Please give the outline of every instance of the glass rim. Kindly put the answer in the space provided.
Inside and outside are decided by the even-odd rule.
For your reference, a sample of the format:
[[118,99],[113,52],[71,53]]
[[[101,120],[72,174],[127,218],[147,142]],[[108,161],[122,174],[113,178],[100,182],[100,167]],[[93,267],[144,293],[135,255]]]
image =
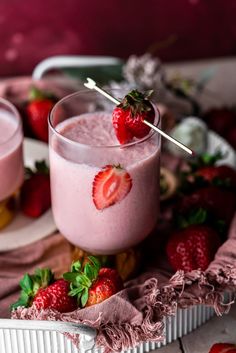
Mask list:
[[10,135],[8,139],[2,142],[0,142],[0,147],[4,146],[6,144],[14,138],[18,133],[22,126],[22,123],[20,115],[16,107],[9,101],[8,100],[1,97],[0,98],[0,105],[1,103],[9,108],[13,113],[16,118],[18,123],[16,129],[13,133],[14,134]]
[[[144,142],[150,138],[154,135],[159,133],[152,129],[151,128],[149,134],[144,137],[131,142],[125,144],[105,145],[91,145],[72,140],[69,138],[64,136],[59,132],[56,129],[53,125],[52,121],[53,117],[53,115],[58,106],[59,106],[64,103],[63,102],[68,100],[72,98],[77,95],[84,93],[90,93],[90,94],[94,93],[100,94],[95,91],[93,91],[89,89],[85,89],[78,91],[68,95],[59,100],[53,107],[48,116],[48,124],[51,131],[60,139],[67,143],[80,147],[93,149],[94,148],[106,149],[119,148],[124,148],[131,147],[137,144]],[[157,121],[154,122],[154,126],[159,126],[161,120],[161,116],[158,108],[151,102],[153,106],[156,113],[155,119],[155,121],[157,117]],[[119,88],[115,89],[113,90],[119,90]]]

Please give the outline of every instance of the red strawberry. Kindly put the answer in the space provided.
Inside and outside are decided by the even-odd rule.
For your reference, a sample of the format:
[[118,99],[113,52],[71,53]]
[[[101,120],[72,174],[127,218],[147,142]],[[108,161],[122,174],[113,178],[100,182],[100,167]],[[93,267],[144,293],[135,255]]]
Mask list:
[[77,301],[80,302],[81,307],[94,305],[102,302],[110,297],[114,294],[123,289],[123,284],[121,279],[117,271],[113,269],[109,268],[102,268],[99,260],[95,257],[89,256],[83,270],[80,261],[75,262],[72,266],[71,272],[65,273],[63,276],[66,280],[71,282],[70,286],[71,290],[69,293],[69,295],[77,297]]
[[214,230],[207,226],[201,225],[192,225],[184,229],[174,232],[169,239],[167,245],[167,253],[168,259],[170,263],[174,270],[181,270],[190,271],[195,269],[199,269],[205,270],[213,259],[215,254],[217,250],[220,245],[220,240],[218,234]]
[[[218,219],[223,221],[227,224],[229,224],[233,217],[234,213],[236,209],[236,199],[234,194],[230,191],[224,190],[216,186],[210,186],[195,190],[192,194],[184,196],[179,203],[177,209],[181,214],[188,213],[190,209],[197,208],[201,208],[205,209],[209,211]],[[225,204],[228,207],[224,207]]]
[[236,353],[236,345],[227,343],[217,343],[213,345],[210,350],[209,353]]
[[70,284],[63,279],[55,280],[51,270],[47,268],[43,269],[37,269],[33,275],[25,274],[20,282],[21,292],[19,300],[10,307],[15,310],[18,306],[25,307],[30,307],[33,303],[37,309],[48,309],[46,308],[54,309],[60,312],[69,312],[74,310],[78,307],[76,300],[70,296],[68,294],[70,288]]
[[211,128],[221,135],[225,136],[230,129],[235,125],[236,119],[236,113],[232,110],[228,108],[224,107],[220,108],[218,108],[212,109],[207,112],[206,113],[203,118],[208,124],[210,128]]
[[132,186],[132,181],[130,176],[125,169],[123,169],[120,165],[116,166],[110,165],[106,165],[95,177],[93,183],[93,188],[92,193],[93,201],[97,209],[101,210],[110,206],[122,200],[129,192]]
[[223,165],[219,166],[208,166],[200,168],[196,173],[197,176],[200,176],[206,180],[206,181],[211,182],[216,178],[220,180],[225,181],[231,185],[232,187],[236,187],[236,171],[232,168],[226,165]]
[[76,299],[68,295],[70,288],[70,284],[63,279],[59,279],[44,289],[40,289],[37,293],[32,302],[36,307],[38,309],[48,309],[46,308],[54,309],[62,313],[66,312],[70,312],[76,309],[78,305],[77,304]]
[[121,145],[129,142],[132,140],[133,136],[133,134],[127,129],[126,124],[126,116],[124,113],[123,109],[117,107],[113,112],[113,121],[112,119],[113,126],[115,130],[116,135]]
[[137,91],[138,90],[133,90],[125,96],[121,103],[114,109],[112,116],[112,120],[116,135],[118,139],[121,144],[127,143],[131,141],[133,137],[142,138],[146,136],[150,132],[150,127],[144,124],[143,121],[146,120],[153,124],[155,117],[155,111],[152,105],[148,99],[150,92],[147,94],[143,94]]
[[43,214],[45,211],[49,209],[51,205],[50,182],[48,167],[46,166],[45,161],[40,162],[36,162],[36,172],[32,172],[29,168],[28,170],[29,178],[26,179],[21,189],[20,200],[20,204],[22,212],[26,215],[30,217],[36,218]]
[[107,268],[101,268],[98,274],[98,276],[96,280],[89,289],[88,296],[88,300],[86,304],[86,306],[90,306],[102,302],[106,299],[110,297],[114,294],[121,290],[123,286],[121,279],[118,274],[118,273],[115,269]]
[[41,91],[34,87],[33,87],[30,93],[31,99],[26,108],[27,117],[27,121],[30,128],[36,137],[44,142],[48,142],[48,116],[55,103],[56,99],[51,94],[45,93]]

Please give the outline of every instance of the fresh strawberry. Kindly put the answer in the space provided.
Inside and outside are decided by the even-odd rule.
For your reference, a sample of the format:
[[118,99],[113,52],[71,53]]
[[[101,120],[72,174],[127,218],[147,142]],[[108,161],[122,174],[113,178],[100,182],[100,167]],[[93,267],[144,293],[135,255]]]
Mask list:
[[19,298],[17,302],[11,305],[11,308],[14,309],[20,306],[27,307],[31,306],[34,298],[38,291],[45,288],[49,285],[54,281],[54,277],[52,271],[48,268],[45,268],[41,269],[36,269],[34,273],[35,274],[29,275],[28,273],[23,276],[19,283],[21,289],[21,293]]
[[209,182],[213,182],[215,180],[220,182],[220,181],[224,182],[228,184],[228,186],[236,187],[236,171],[232,168],[226,165],[222,165],[220,166],[208,166],[200,168],[196,173],[196,175],[202,177],[205,181]]
[[70,272],[64,274],[63,276],[65,280],[71,282],[70,286],[71,290],[69,293],[69,295],[77,297],[77,301],[79,302],[81,307],[89,306],[100,303],[107,299],[122,289],[123,289],[123,284],[121,279],[118,273],[115,269],[107,268],[102,268],[99,260],[95,257],[89,255],[88,260],[83,269],[80,262],[78,261],[73,264]]
[[32,87],[30,94],[30,101],[26,108],[27,118],[27,122],[30,128],[36,137],[44,142],[48,142],[48,116],[56,101],[55,97],[48,93],[41,91],[35,87]]
[[114,127],[117,138],[119,140],[120,144],[125,144],[131,141],[133,137],[133,134],[128,129],[126,126],[126,116],[124,113],[123,109],[117,107],[113,112],[113,121],[112,119],[113,127]]
[[213,345],[210,350],[209,353],[236,353],[236,345],[227,343],[217,343]]
[[68,294],[70,288],[70,284],[63,279],[55,280],[51,270],[47,268],[43,269],[37,269],[33,275],[25,274],[20,282],[21,292],[19,300],[11,306],[11,309],[15,309],[20,306],[23,307],[29,307],[34,304],[37,309],[54,309],[60,312],[69,312],[74,310],[78,307],[76,300],[70,296]]
[[59,279],[44,289],[40,289],[37,293],[32,302],[36,307],[38,309],[47,309],[47,308],[56,310],[62,313],[66,312],[70,312],[76,309],[78,305],[77,304],[76,299],[68,295],[70,288],[70,284],[63,279]]
[[121,201],[129,192],[132,186],[132,181],[130,176],[125,169],[124,169],[119,165],[115,166],[113,165],[107,165],[96,175],[93,182],[93,186],[92,193],[93,201],[97,209],[101,210]]
[[234,194],[230,191],[222,189],[216,186],[208,186],[199,189],[195,191],[189,195],[182,197],[176,209],[180,214],[188,213],[190,209],[196,208],[194,209],[202,208],[207,210],[213,214],[219,221],[224,221],[228,226],[234,215],[236,208],[236,199]]
[[211,129],[212,129],[221,135],[225,136],[230,129],[235,125],[236,119],[236,114],[233,110],[226,107],[221,107],[223,108],[215,108],[208,111],[203,117],[203,118],[207,123]]
[[120,277],[119,277],[118,273],[115,269],[107,268],[101,268],[99,272],[98,276],[96,280],[92,285],[89,290],[88,300],[86,304],[86,306],[90,306],[102,302],[116,293],[123,288],[122,282]]
[[116,135],[118,139],[121,144],[127,143],[131,141],[133,137],[142,138],[146,136],[150,132],[150,127],[144,124],[143,121],[146,120],[151,123],[153,123],[155,118],[155,111],[151,103],[148,99],[151,93],[143,94],[137,91],[138,90],[133,90],[125,96],[121,103],[114,109],[112,116],[112,120]]
[[220,245],[220,240],[218,234],[214,230],[207,226],[203,225],[191,225],[186,228],[179,230],[173,233],[170,237],[167,244],[167,256],[170,263],[174,270],[182,270],[189,271],[197,269],[205,270],[213,259],[215,254],[217,250]]
[[51,203],[50,184],[49,171],[46,165],[45,161],[35,162],[36,171],[34,172],[28,168],[27,171],[27,177],[21,189],[20,198],[20,205],[22,212],[26,215],[30,217],[36,218],[43,214],[47,210],[51,207]]

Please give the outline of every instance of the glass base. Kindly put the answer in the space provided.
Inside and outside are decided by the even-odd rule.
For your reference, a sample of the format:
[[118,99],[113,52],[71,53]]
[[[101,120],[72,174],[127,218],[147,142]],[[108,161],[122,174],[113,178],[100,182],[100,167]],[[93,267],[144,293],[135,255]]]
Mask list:
[[7,226],[13,219],[15,215],[16,211],[17,200],[18,198],[18,193],[15,193],[15,194],[2,201],[0,201],[0,230],[1,230]]

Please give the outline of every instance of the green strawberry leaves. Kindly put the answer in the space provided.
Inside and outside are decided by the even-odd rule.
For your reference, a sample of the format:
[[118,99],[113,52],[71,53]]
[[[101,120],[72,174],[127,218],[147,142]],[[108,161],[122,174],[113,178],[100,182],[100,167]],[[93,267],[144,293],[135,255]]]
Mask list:
[[149,100],[149,99],[153,92],[153,90],[150,90],[145,93],[142,93],[135,89],[134,89],[126,95],[122,101],[118,106],[125,110],[130,109],[133,116],[136,116],[137,114],[153,110],[153,108]]
[[188,215],[179,215],[178,218],[178,226],[181,228],[185,228],[191,225],[198,224],[204,224],[207,220],[208,215],[206,210],[202,208],[199,208],[199,209],[191,211],[190,212]]
[[190,167],[192,172],[194,172],[198,170],[200,168],[208,166],[214,166],[216,163],[218,161],[225,157],[225,155],[220,151],[216,151],[216,153],[211,155],[212,154],[205,153],[199,156],[195,159],[188,163]]
[[86,303],[87,303],[89,294],[88,292],[88,288],[84,288],[84,289],[81,296],[81,306],[84,307],[85,307]]
[[76,296],[78,302],[81,307],[85,306],[88,300],[89,294],[89,289],[98,277],[101,266],[100,262],[97,258],[93,256],[89,256],[87,261],[82,270],[82,264],[78,261],[73,263],[71,267],[71,272],[66,272],[68,273],[63,274],[63,278],[69,282],[70,282],[70,289],[69,296]]
[[31,86],[29,93],[29,101],[41,100],[48,99],[53,101],[57,101],[59,99],[52,93],[47,91],[47,92],[42,90],[35,86]]
[[36,269],[34,274],[33,275],[25,274],[21,280],[20,280],[19,284],[21,288],[21,291],[19,299],[15,303],[11,305],[11,310],[15,309],[20,306],[26,307],[30,306],[33,300],[33,299],[39,290],[40,289],[46,288],[54,279],[52,272],[49,268],[46,268],[42,269]]
[[214,215],[210,211],[200,207],[199,208],[195,208],[191,209],[187,213],[183,214],[179,213],[176,215],[176,219],[175,219],[177,227],[181,229],[186,228],[191,225],[208,225],[208,226],[213,228],[218,232],[221,237],[223,237],[227,230],[227,227],[225,221],[216,219]]
[[25,167],[25,176],[28,178],[35,174],[42,174],[49,175],[49,168],[45,160],[40,160],[42,161],[36,161],[34,166],[34,170],[28,167]]

